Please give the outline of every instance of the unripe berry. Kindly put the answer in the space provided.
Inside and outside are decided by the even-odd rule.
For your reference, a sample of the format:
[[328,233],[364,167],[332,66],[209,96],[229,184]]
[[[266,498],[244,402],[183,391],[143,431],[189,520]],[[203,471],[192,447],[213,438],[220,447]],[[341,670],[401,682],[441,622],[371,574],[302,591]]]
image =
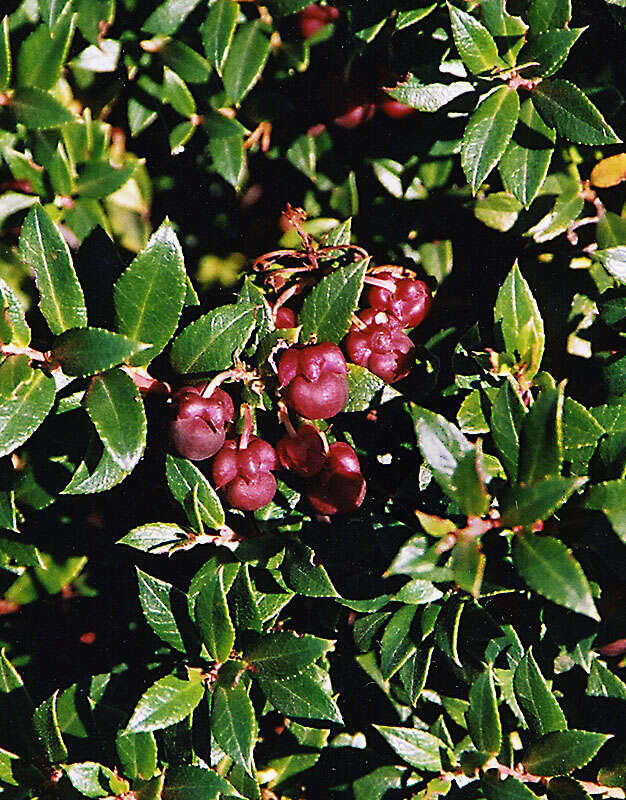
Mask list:
[[180,455],[191,460],[202,460],[212,456],[224,445],[226,424],[232,420],[234,413],[233,401],[226,392],[218,388],[207,399],[201,395],[202,386],[186,386],[176,391],[172,397],[175,417],[170,424],[169,432],[172,445]]
[[334,416],[342,410],[346,403],[348,396],[347,366],[343,354],[337,345],[327,342],[320,344],[289,348],[281,357],[278,367],[278,376],[281,386],[286,388],[284,394],[287,402],[298,414],[309,419],[326,419]]
[[251,437],[246,448],[240,448],[235,440],[228,440],[213,461],[212,474],[216,488],[224,490],[224,496],[231,506],[242,510],[253,511],[263,507],[273,499],[277,487],[276,480],[271,471],[277,467],[276,453],[269,443],[257,437]]
[[276,450],[280,462],[284,468],[290,470],[303,477],[310,477],[320,472],[325,460],[325,453],[324,442],[320,433],[313,425],[304,424],[300,427],[294,436],[285,435],[278,443]]
[[280,306],[275,313],[275,327],[278,329],[294,328],[297,324],[296,317],[292,309],[286,306]]
[[339,18],[340,14],[339,10],[332,6],[321,6],[316,4],[312,4],[298,12],[298,19],[302,36],[306,39],[311,37],[328,24]]
[[358,458],[352,447],[343,442],[335,442],[329,446],[329,452],[321,470],[309,484],[306,494],[308,501],[319,514],[328,515],[349,513],[359,507],[363,502],[366,491],[366,483],[362,475]]
[[367,327],[361,328],[353,324],[345,342],[346,349],[351,360],[357,365],[365,367],[388,383],[394,382],[408,375],[415,361],[415,348],[410,338],[404,333],[402,323],[392,315],[370,308],[361,312],[358,317]]
[[368,293],[368,302],[373,308],[386,311],[399,319],[404,327],[414,327],[420,324],[429,312],[432,301],[432,294],[427,284],[420,280],[408,278],[396,278],[392,273],[384,272],[376,273],[377,278],[393,282],[395,286],[395,291],[377,286],[371,286]]

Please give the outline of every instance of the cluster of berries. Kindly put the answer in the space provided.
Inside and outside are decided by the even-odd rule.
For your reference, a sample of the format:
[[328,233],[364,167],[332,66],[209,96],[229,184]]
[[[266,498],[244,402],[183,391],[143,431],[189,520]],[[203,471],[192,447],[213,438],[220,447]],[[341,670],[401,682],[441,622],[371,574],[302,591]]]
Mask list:
[[[282,420],[288,432],[275,447],[253,434],[249,408],[243,406],[244,426],[241,435],[227,438],[227,430],[236,415],[232,398],[224,390],[204,384],[182,387],[172,395],[173,417],[170,426],[170,442],[181,456],[198,462],[213,457],[212,476],[214,484],[233,508],[249,511],[260,509],[272,500],[278,486],[273,472],[281,467],[302,479],[303,493],[314,510],[321,515],[345,514],[358,508],[365,498],[366,485],[356,452],[348,443],[337,441],[329,444],[324,434],[311,421],[331,419],[344,409],[349,393],[347,361],[339,346],[330,342],[289,346],[278,360],[277,374],[282,400]],[[405,277],[399,268],[388,266],[367,277],[370,285],[367,295],[368,307],[359,313],[343,343],[353,363],[367,368],[387,382],[396,382],[408,374],[414,361],[415,348],[403,329],[421,324],[429,309],[432,295],[424,282]],[[298,324],[294,310],[276,303],[274,315],[277,328],[292,328]],[[285,404],[306,421],[296,431],[290,423]]]

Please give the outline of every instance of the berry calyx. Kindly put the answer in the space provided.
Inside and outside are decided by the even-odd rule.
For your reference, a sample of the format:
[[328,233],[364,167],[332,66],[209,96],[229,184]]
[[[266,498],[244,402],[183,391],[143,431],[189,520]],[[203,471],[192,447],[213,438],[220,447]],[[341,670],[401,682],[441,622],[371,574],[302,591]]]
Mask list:
[[380,271],[375,278],[395,283],[395,291],[379,286],[370,286],[367,298],[369,303],[373,308],[385,311],[399,319],[404,327],[415,327],[421,323],[429,312],[432,301],[432,294],[427,284],[420,280],[409,278],[398,278],[390,272]]
[[339,10],[332,6],[321,6],[316,4],[312,4],[302,9],[298,14],[298,19],[301,33],[304,39],[310,38],[328,24],[335,21],[339,18],[340,14]]
[[291,347],[282,354],[278,367],[278,376],[281,387],[285,388],[284,395],[287,403],[299,414],[308,419],[326,419],[334,416],[342,410],[348,398],[347,365],[343,354],[338,346],[329,342],[299,347]]
[[233,440],[227,440],[213,461],[212,476],[216,488],[223,489],[225,498],[233,508],[249,511],[253,511],[263,507],[273,499],[277,486],[276,480],[271,471],[277,467],[277,458],[273,447],[265,440],[251,436],[245,448]]
[[357,455],[351,446],[343,442],[335,442],[329,446],[329,452],[322,468],[314,480],[309,482],[306,496],[310,504],[318,513],[326,516],[349,513],[359,507],[363,502],[366,491],[366,483],[362,475]]
[[281,464],[285,468],[303,477],[310,477],[317,474],[321,470],[326,458],[325,442],[320,433],[313,425],[304,424],[292,435],[286,435],[277,444],[276,451]]
[[353,324],[345,340],[346,349],[351,360],[357,365],[365,367],[388,383],[398,381],[408,375],[415,361],[415,348],[410,338],[404,333],[402,323],[389,313],[370,308],[361,312],[358,316],[364,327]]
[[275,327],[278,329],[284,329],[296,327],[297,323],[295,314],[292,309],[286,306],[280,306],[275,313]]
[[175,416],[170,425],[169,432],[172,445],[181,456],[193,460],[203,460],[212,456],[220,450],[225,441],[225,426],[233,419],[234,409],[232,400],[226,392],[218,388],[214,390],[210,397],[203,397],[201,393],[204,386],[183,386],[172,395]]

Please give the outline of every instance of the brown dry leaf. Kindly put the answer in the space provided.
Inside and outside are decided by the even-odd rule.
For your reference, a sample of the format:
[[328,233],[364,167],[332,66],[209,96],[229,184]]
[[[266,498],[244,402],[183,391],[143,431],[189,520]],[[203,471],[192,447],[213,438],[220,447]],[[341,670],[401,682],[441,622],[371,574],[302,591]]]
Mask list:
[[626,179],[626,152],[601,160],[593,169],[590,176],[592,185],[601,188],[605,188],[615,186]]

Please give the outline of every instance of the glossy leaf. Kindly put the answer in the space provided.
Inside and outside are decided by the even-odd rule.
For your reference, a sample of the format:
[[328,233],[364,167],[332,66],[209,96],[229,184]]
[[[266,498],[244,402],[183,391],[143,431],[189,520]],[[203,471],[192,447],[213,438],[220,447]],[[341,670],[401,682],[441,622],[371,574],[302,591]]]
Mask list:
[[170,35],[176,32],[185,19],[198,4],[199,0],[164,0],[148,18],[144,23],[142,27],[146,32],[162,35]]
[[466,81],[456,81],[448,84],[440,83],[425,83],[418,77],[410,74],[407,79],[392,89],[388,89],[386,93],[402,103],[423,112],[435,112],[461,95],[474,90],[472,84]]
[[559,135],[568,140],[576,143],[594,145],[619,143],[620,139],[606,122],[596,107],[578,87],[566,80],[557,79],[553,80],[543,80],[532,92],[533,101],[545,122],[556,129]]
[[226,138],[222,137],[211,139],[209,143],[209,148],[216,172],[238,191],[240,189],[246,175],[247,160],[243,141],[240,135]]
[[416,729],[378,725],[373,725],[376,729],[385,739],[390,746],[401,759],[412,766],[432,772],[440,772],[441,766],[440,749],[445,749],[445,745],[440,739],[425,731]]
[[211,728],[212,734],[224,752],[245,769],[248,774],[254,775],[253,751],[258,733],[255,711],[242,681],[231,688],[227,688],[217,685],[212,695]]
[[215,771],[197,766],[175,766],[167,769],[165,784],[159,794],[164,800],[196,800],[200,797],[204,800],[218,800],[223,797],[242,797],[230,783]]
[[54,402],[56,391],[54,379],[40,370],[34,370],[29,365],[27,356],[20,355],[6,357],[0,364],[0,457],[9,454],[26,441],[39,427],[49,412]]
[[616,698],[622,700],[626,700],[626,683],[617,675],[613,672],[600,660],[593,659],[586,689],[586,694],[591,696]]
[[533,800],[538,796],[533,792],[523,783],[512,776],[508,776],[503,780],[493,771],[488,771],[481,779],[481,787],[487,800]]
[[257,309],[253,304],[238,303],[228,306],[223,306],[207,313],[186,327],[173,341],[170,358],[174,367],[179,373],[200,372],[227,369],[231,364],[233,356],[242,350],[254,327]]
[[259,679],[259,684],[270,703],[280,712],[290,717],[322,720],[342,724],[342,716],[336,704],[320,683],[318,671],[315,667],[309,667],[296,675],[279,680]]
[[116,543],[126,545],[142,551],[154,554],[166,554],[175,546],[188,540],[188,536],[183,529],[173,523],[149,523],[133,529]]
[[608,481],[591,486],[585,494],[583,503],[586,508],[600,511],[604,513],[608,519],[616,534],[626,543],[626,479]]
[[186,276],[182,251],[172,226],[166,220],[151,238],[148,244],[118,279],[114,288],[114,302],[118,331],[130,338],[153,345],[132,359],[131,363],[135,366],[147,365],[164,347],[175,332],[183,305],[186,289]]
[[164,67],[164,96],[167,101],[176,111],[184,116],[190,116],[196,112],[196,105],[193,96],[184,82],[176,73],[167,67]]
[[294,540],[287,545],[284,559],[281,567],[281,571],[288,587],[299,594],[311,597],[338,597],[338,594],[324,566],[316,563],[315,554],[312,549]]
[[593,258],[601,263],[606,270],[615,278],[622,283],[626,283],[626,246],[618,246],[595,251],[593,254]]
[[206,56],[209,62],[217,71],[220,76],[232,41],[240,6],[233,0],[217,0],[211,7],[201,30],[203,44]]
[[12,62],[9,33],[9,25],[10,21],[8,13],[3,18],[0,24],[0,91],[4,92],[10,87],[12,72]]
[[470,705],[466,715],[469,731],[472,741],[478,750],[495,754],[499,752],[502,742],[502,728],[499,714],[492,670],[488,669],[480,674],[477,679],[473,682],[469,692],[469,699]]
[[67,244],[48,215],[40,206],[36,205],[29,212],[24,222],[20,237],[20,256],[34,271],[40,296],[40,308],[53,334],[60,334],[69,329],[87,326],[87,316],[83,293],[77,278]]
[[263,625],[257,602],[257,598],[250,577],[248,564],[244,562],[239,569],[228,595],[228,601],[231,618],[236,631],[253,630],[261,633]]
[[147,421],[141,396],[132,379],[123,370],[115,369],[92,378],[85,396],[86,409],[103,443],[115,462],[125,471],[131,471],[141,458],[145,450],[147,430]]
[[134,710],[126,729],[126,731],[133,733],[160,730],[181,721],[191,713],[200,702],[204,694],[204,687],[199,675],[194,673],[189,680],[182,680],[173,675],[169,675],[156,681],[142,696]]
[[349,330],[352,316],[356,309],[363,286],[367,262],[361,261],[337,269],[317,283],[305,300],[298,318],[302,326],[301,341],[307,341],[314,333],[319,341],[340,342]]
[[150,732],[138,733],[132,733],[121,731],[116,738],[116,750],[125,776],[132,779],[140,778],[147,781],[154,776],[157,764],[157,747],[154,734]]
[[73,115],[62,103],[46,91],[33,87],[24,86],[16,89],[11,101],[11,107],[18,121],[28,128],[35,130],[44,130],[56,128],[73,121]]
[[516,568],[521,576],[532,589],[555,603],[596,620],[600,619],[593,600],[587,580],[580,565],[565,545],[555,538],[539,536],[529,533],[516,537],[513,548],[513,560]]
[[548,733],[567,729],[567,722],[558,702],[548,686],[537,665],[531,650],[529,650],[520,661],[515,671],[513,683],[516,697],[524,714],[525,719],[534,734],[541,736]]
[[434,648],[430,648],[416,651],[402,666],[399,671],[399,677],[412,705],[416,704],[426,683],[428,675]]
[[82,376],[91,375],[108,370],[112,367],[124,363],[128,363],[132,356],[145,350],[149,345],[128,338],[101,328],[85,327],[68,330],[55,339],[51,352],[52,357],[68,376]]
[[[120,789],[124,782],[119,779],[112,770],[96,762],[88,761],[69,765],[65,768],[65,772],[73,788],[86,798],[97,798],[109,796],[112,789],[117,783],[121,784]],[[126,781],[126,787],[130,788]]]
[[166,475],[169,488],[176,500],[185,508],[187,499],[197,485],[199,508],[202,522],[213,529],[219,529],[224,525],[225,517],[221,503],[215,491],[203,474],[196,466],[186,459],[176,457],[168,453],[166,457]]
[[73,36],[76,19],[74,15],[71,2],[66,2],[50,29],[43,26],[36,28],[28,37],[20,48],[17,63],[17,81],[19,86],[35,87],[45,90],[49,90],[53,88],[59,77]]
[[187,602],[185,594],[170,584],[147,574],[138,569],[137,574],[140,603],[146,620],[155,633],[165,642],[175,648],[184,652],[188,643],[190,623],[187,612]]
[[34,710],[32,720],[37,743],[45,759],[50,763],[58,763],[67,760],[68,753],[59,728],[56,709],[58,690],[53,695],[42,703]]
[[474,195],[505,152],[515,129],[519,114],[520,107],[518,93],[508,87],[499,87],[484,97],[470,118],[464,133],[461,153],[463,169]]
[[491,70],[498,62],[498,53],[495,41],[487,29],[473,16],[455,6],[448,4],[453,36],[458,51],[461,58],[470,71],[476,75]]
[[382,638],[380,659],[382,676],[386,680],[393,676],[404,663],[416,650],[416,646],[409,636],[410,627],[416,612],[416,606],[406,605],[395,612],[387,624]]
[[610,737],[610,735],[580,730],[568,730],[549,733],[538,742],[531,745],[525,755],[522,762],[527,771],[543,776],[564,775],[587,764]]
[[132,162],[120,167],[115,166],[107,161],[95,161],[86,165],[79,175],[76,184],[76,189],[78,193],[85,197],[97,199],[102,199],[116,192],[124,186],[132,176],[137,167],[137,162]]
[[280,631],[264,635],[258,643],[245,652],[242,658],[256,670],[261,677],[280,678],[295,674],[311,664],[331,649],[335,642],[307,634],[299,636],[289,631]]
[[519,483],[530,484],[552,477],[558,477],[561,471],[563,447],[563,426],[562,421],[564,397],[563,398],[564,385],[557,388],[546,388],[540,393],[523,421],[520,439],[520,447],[518,473]]
[[552,29],[558,29],[567,27],[572,15],[571,0],[532,0],[527,12],[527,17],[533,31],[540,32]]
[[526,411],[517,392],[508,381],[499,390],[495,401],[492,406],[491,423],[491,432],[500,455],[500,459],[509,479],[514,482],[517,477],[521,428]]
[[202,639],[212,659],[221,663],[226,661],[229,657],[235,641],[235,632],[228,609],[222,575],[221,568],[205,578],[196,600],[195,611],[195,619],[201,634]]
[[270,52],[270,43],[259,20],[255,20],[241,25],[233,39],[223,67],[223,78],[225,90],[232,101],[237,104],[247,95],[257,81],[264,67]]
[[538,66],[531,69],[544,77],[549,77],[559,70],[567,58],[571,49],[585,29],[580,27],[573,29],[548,30],[531,37],[519,54],[520,63],[538,62]]

